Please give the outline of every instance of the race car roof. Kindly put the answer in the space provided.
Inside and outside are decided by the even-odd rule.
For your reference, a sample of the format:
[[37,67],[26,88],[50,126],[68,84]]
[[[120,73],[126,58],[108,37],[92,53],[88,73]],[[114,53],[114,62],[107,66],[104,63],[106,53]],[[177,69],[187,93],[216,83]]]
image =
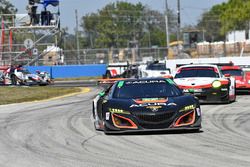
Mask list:
[[184,65],[179,67],[179,68],[192,67],[207,67],[218,68],[218,66],[217,65],[207,64],[191,64],[187,65]]
[[223,66],[222,65],[221,70],[240,70],[243,69],[239,66]]

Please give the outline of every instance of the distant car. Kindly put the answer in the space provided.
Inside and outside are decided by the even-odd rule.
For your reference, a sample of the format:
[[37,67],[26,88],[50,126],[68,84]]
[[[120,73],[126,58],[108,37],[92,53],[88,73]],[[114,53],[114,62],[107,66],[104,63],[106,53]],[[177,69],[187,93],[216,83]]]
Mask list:
[[6,85],[6,75],[5,77],[6,73],[6,72],[9,67],[7,66],[0,66],[0,85]]
[[224,76],[225,75],[229,75],[234,77],[236,81],[236,90],[239,91],[250,91],[250,79],[249,72],[247,71],[243,71],[242,67],[238,66],[223,66],[222,65],[221,70]]
[[198,99],[192,95],[185,95],[171,79],[157,78],[148,78],[146,79],[127,79],[118,81],[97,96],[93,101],[93,113],[94,123],[96,130],[101,130],[107,133],[115,133],[147,131],[177,130],[199,130],[201,127],[201,108]]
[[139,78],[143,78],[158,77],[163,77],[170,78],[171,76],[171,72],[170,68],[168,68],[166,67],[166,63],[162,63],[158,61],[153,61],[155,62],[148,63],[147,65],[143,65],[139,66],[138,70],[138,74]]
[[200,102],[203,103],[227,103],[232,102],[236,100],[235,87],[235,79],[231,77],[224,77],[217,65],[212,65],[208,64],[206,65],[193,64],[189,65],[185,65],[178,68],[174,78],[174,80],[181,89],[186,93],[191,93],[198,97]]
[[44,71],[36,71],[36,73],[40,78],[40,80],[39,85],[42,86],[49,85],[53,83],[53,80],[48,72]]
[[108,65],[107,68],[107,69],[104,75],[103,74],[103,78],[129,78],[133,76],[137,75],[137,65],[135,64],[129,64],[128,62],[124,62],[122,63],[113,63]]

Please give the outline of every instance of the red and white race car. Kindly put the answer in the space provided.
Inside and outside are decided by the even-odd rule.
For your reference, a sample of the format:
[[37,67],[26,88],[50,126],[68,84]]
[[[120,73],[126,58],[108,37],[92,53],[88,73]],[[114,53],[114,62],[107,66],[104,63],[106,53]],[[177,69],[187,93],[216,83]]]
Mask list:
[[39,75],[30,73],[28,70],[21,66],[15,67],[17,66],[0,66],[0,85],[24,85],[28,86],[35,85],[46,85],[43,78]]
[[239,66],[223,66],[222,65],[221,70],[224,76],[225,75],[229,75],[234,77],[236,81],[236,90],[239,91],[250,91],[250,71],[243,71],[243,69]]
[[232,76],[227,78],[223,76],[220,70],[217,65],[213,65],[209,64],[205,65],[198,65],[192,64],[190,65],[185,65],[178,68],[174,78],[175,83],[182,89],[183,89],[184,93],[192,93],[197,97],[198,97],[200,102],[203,103],[228,103],[236,100],[235,87],[235,80]]

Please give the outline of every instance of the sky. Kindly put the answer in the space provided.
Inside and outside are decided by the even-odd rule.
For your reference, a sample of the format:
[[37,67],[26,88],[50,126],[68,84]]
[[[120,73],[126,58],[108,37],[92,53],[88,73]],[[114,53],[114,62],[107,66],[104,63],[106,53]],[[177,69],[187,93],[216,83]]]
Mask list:
[[[76,9],[78,12],[79,24],[80,22],[80,18],[85,15],[89,13],[94,13],[103,8],[107,4],[112,2],[116,2],[116,0],[60,0],[61,27],[68,27],[70,33],[73,33],[76,26],[75,11]],[[180,4],[181,8],[180,12],[181,16],[181,26],[188,25],[195,25],[201,16],[203,12],[208,10],[214,5],[229,1],[227,0],[180,0]],[[157,10],[161,12],[165,12],[165,4],[166,0],[122,0],[131,3],[136,3],[140,2],[144,5],[150,6],[150,9]],[[21,14],[27,13],[26,9],[27,3],[28,5],[28,0],[8,0],[18,9],[18,13]],[[167,0],[169,8],[176,12],[177,12],[177,0]],[[50,7],[49,9],[54,10]],[[41,8],[43,6],[38,6]]]

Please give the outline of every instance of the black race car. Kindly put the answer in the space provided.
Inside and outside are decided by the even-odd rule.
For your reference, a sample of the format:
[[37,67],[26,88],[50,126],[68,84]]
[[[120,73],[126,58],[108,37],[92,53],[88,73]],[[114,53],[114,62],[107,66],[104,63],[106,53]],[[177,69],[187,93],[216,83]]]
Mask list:
[[93,101],[93,113],[94,123],[96,130],[102,130],[106,133],[115,133],[128,132],[147,131],[176,130],[184,129],[191,130],[199,130],[201,127],[201,111],[198,99],[192,95],[184,95],[182,91],[171,79],[157,78],[147,78],[143,79],[129,79],[117,81],[107,89],[99,94]]

